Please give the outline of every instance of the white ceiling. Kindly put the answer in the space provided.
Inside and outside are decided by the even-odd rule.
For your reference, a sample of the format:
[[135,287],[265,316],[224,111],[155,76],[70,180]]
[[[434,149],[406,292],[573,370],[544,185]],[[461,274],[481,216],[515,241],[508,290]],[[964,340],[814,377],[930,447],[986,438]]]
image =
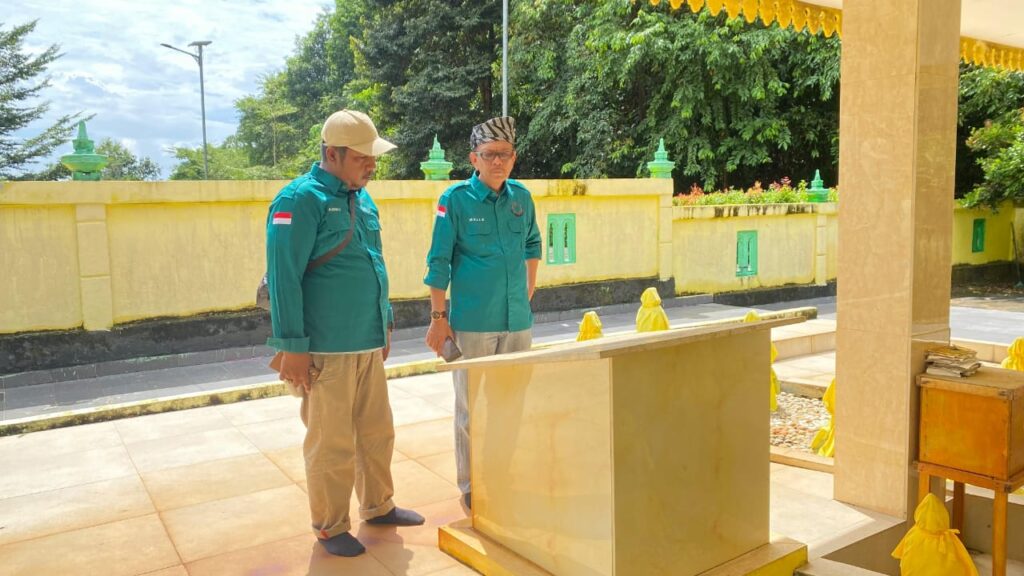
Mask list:
[[[973,38],[1020,48],[1024,48],[1024,0],[961,0],[961,35]],[[843,0],[802,0],[808,3],[836,8],[842,8]],[[861,0],[847,0],[852,2]]]

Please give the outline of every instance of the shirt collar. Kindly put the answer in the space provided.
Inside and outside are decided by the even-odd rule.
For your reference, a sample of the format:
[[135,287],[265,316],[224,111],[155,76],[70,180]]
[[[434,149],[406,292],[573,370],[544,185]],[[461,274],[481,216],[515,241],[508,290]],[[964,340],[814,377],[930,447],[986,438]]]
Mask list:
[[[480,180],[476,171],[475,170],[469,181],[471,195],[478,201],[482,202],[487,200],[489,196],[493,195],[495,193],[489,187]],[[511,198],[512,189],[508,186],[507,181],[502,184],[502,192]]]
[[[343,182],[332,174],[321,168],[318,162],[314,162],[310,170],[310,176],[329,190],[333,195],[338,196],[345,192],[349,191]],[[358,193],[358,190],[352,192]]]

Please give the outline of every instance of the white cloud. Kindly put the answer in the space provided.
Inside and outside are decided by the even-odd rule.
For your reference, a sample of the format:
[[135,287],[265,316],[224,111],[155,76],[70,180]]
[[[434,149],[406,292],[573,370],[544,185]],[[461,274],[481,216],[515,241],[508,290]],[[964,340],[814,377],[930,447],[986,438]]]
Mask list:
[[[293,53],[296,38],[308,32],[319,13],[334,4],[329,0],[178,0],[172,2],[140,2],[124,0],[13,0],[4,28],[38,18],[36,30],[26,39],[26,48],[36,54],[57,43],[64,55],[47,69],[52,85],[40,95],[52,105],[46,117],[16,135],[25,138],[39,131],[63,114],[77,112],[96,115],[88,124],[89,135],[95,142],[107,137],[133,144],[135,153],[150,157],[162,167],[165,178],[176,162],[165,150],[168,146],[200,146],[202,141],[198,66],[193,58],[160,46],[163,42],[189,51],[188,43],[199,39],[213,42],[203,50],[208,141],[219,142],[234,132],[237,121],[234,100],[257,91],[260,77],[284,68],[285,59]],[[70,144],[53,158],[71,151]]]

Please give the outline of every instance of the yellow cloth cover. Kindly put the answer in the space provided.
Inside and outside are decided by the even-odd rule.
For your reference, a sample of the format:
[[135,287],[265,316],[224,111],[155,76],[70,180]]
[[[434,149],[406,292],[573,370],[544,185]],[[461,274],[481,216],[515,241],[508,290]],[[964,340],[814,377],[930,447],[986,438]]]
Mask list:
[[956,535],[958,531],[949,528],[949,515],[944,505],[934,494],[928,493],[914,512],[915,524],[907,533],[891,555],[900,560],[901,576],[978,576],[978,572],[965,548]]
[[[781,389],[777,376],[773,368],[770,368],[770,411],[775,411],[778,409],[777,396]],[[748,323],[760,321],[761,318],[755,311],[751,310],[744,317],[743,322]],[[772,342],[770,352],[770,362],[774,363],[778,355],[777,349]]]
[[589,311],[584,314],[576,341],[582,341],[599,338],[603,337],[602,328],[602,324],[598,314],[594,311]]
[[1002,361],[1001,365],[1003,368],[1020,371],[1024,371],[1024,338],[1016,338],[1008,349],[1008,356]]
[[823,428],[819,429],[813,438],[811,444],[811,449],[816,451],[818,455],[829,457],[834,457],[835,405],[835,378],[833,378],[830,384],[827,388],[823,396],[822,401],[830,415],[830,419],[827,425]]
[[667,316],[661,305],[661,299],[657,292],[656,288],[650,287],[643,292],[641,299],[641,306],[637,313],[636,322],[636,328],[637,332],[642,332],[668,330],[669,324]]

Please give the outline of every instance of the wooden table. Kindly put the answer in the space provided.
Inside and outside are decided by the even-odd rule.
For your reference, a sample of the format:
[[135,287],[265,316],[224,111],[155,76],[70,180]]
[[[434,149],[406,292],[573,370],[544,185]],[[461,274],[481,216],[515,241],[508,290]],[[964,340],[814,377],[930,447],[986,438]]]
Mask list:
[[993,576],[1005,576],[1007,556],[1006,518],[1009,493],[1024,485],[1024,373],[983,366],[974,376],[962,378],[925,375],[918,376],[920,391],[920,419],[918,461],[919,481],[919,503],[930,491],[930,481],[933,476],[953,480],[954,488],[952,527],[963,534],[965,485],[969,484],[994,490],[993,517]]

